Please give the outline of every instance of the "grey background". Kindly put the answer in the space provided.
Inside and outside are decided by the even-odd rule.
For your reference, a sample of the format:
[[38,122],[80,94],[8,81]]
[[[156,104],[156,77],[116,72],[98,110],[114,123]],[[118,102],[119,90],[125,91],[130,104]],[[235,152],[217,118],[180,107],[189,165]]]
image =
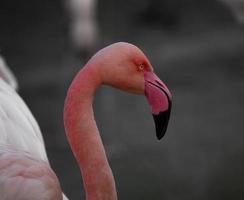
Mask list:
[[[98,49],[117,41],[126,41],[136,44],[147,54],[158,75],[169,87],[173,95],[173,108],[171,118],[166,136],[160,141],[156,140],[153,121],[145,98],[128,94],[104,86],[98,91],[94,106],[96,118],[116,181],[119,199],[137,200],[187,200],[191,199],[206,200],[244,199],[244,127],[243,123],[244,81],[244,28],[235,21],[229,9],[219,2],[211,0],[155,1],[156,6],[148,6],[150,0],[116,0],[100,0],[98,7],[98,20],[100,29]],[[13,0],[0,0],[0,43],[1,53],[19,80],[20,94],[26,101],[40,125],[43,133],[49,158],[54,171],[57,173],[64,191],[70,199],[84,199],[84,193],[78,168],[71,152],[65,136],[62,119],[62,110],[66,91],[75,73],[84,65],[88,58],[80,56],[72,48],[68,35],[68,26],[69,20],[62,1],[54,0],[27,0],[23,1]]]

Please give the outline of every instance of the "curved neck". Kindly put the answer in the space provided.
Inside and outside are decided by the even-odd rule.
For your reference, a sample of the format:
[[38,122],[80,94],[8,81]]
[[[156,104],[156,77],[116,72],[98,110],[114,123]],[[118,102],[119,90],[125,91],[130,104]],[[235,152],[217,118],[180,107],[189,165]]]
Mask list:
[[77,74],[68,91],[64,108],[64,124],[67,137],[71,146],[71,148],[78,163],[81,171],[86,194],[86,200],[116,200],[117,198],[114,179],[106,155],[94,117],[92,105],[94,94],[96,89],[101,83],[100,77],[96,67],[87,65]]

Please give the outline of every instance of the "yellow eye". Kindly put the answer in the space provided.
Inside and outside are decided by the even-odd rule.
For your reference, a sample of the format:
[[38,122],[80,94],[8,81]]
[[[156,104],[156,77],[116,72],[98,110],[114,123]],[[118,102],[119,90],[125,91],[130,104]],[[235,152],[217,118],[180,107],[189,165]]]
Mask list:
[[144,70],[144,65],[142,64],[141,63],[138,67],[140,71]]

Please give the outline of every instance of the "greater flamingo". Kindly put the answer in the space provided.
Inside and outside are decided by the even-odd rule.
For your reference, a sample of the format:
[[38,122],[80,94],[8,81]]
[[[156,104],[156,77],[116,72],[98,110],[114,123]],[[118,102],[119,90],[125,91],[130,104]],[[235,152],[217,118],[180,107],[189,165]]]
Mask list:
[[[153,69],[149,61],[140,49],[130,43],[119,42],[106,47],[93,56],[75,77],[68,91],[64,108],[64,123],[67,137],[79,166],[82,174],[87,200],[117,200],[117,195],[114,180],[96,124],[93,113],[92,103],[95,92],[99,85],[106,84],[128,92],[139,94],[145,94],[151,108],[156,126],[157,139],[161,139],[165,133],[170,115],[171,105],[171,95],[165,84],[153,73]],[[3,145],[0,146],[0,193],[5,195],[7,199],[23,199],[27,200],[32,199],[51,199],[62,199],[62,195],[58,181],[55,175],[48,164],[47,160],[41,158],[30,151],[29,152],[19,151],[20,148],[13,145],[11,140],[2,140]],[[7,115],[5,120],[11,121],[13,127],[17,121],[12,121],[11,115]],[[14,141],[19,133],[18,129],[9,129],[9,132],[18,131],[12,138]],[[37,137],[36,133],[29,131],[29,137]],[[7,113],[1,113],[1,118],[4,118]],[[39,135],[38,140],[44,146]],[[4,105],[0,107],[4,109]]]

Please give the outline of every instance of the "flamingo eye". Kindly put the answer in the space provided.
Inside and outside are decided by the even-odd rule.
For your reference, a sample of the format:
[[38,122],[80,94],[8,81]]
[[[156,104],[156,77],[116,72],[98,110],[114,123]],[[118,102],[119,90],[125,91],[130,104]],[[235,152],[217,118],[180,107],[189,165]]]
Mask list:
[[143,71],[145,66],[143,65],[145,64],[140,64],[138,67],[139,70],[142,71]]

